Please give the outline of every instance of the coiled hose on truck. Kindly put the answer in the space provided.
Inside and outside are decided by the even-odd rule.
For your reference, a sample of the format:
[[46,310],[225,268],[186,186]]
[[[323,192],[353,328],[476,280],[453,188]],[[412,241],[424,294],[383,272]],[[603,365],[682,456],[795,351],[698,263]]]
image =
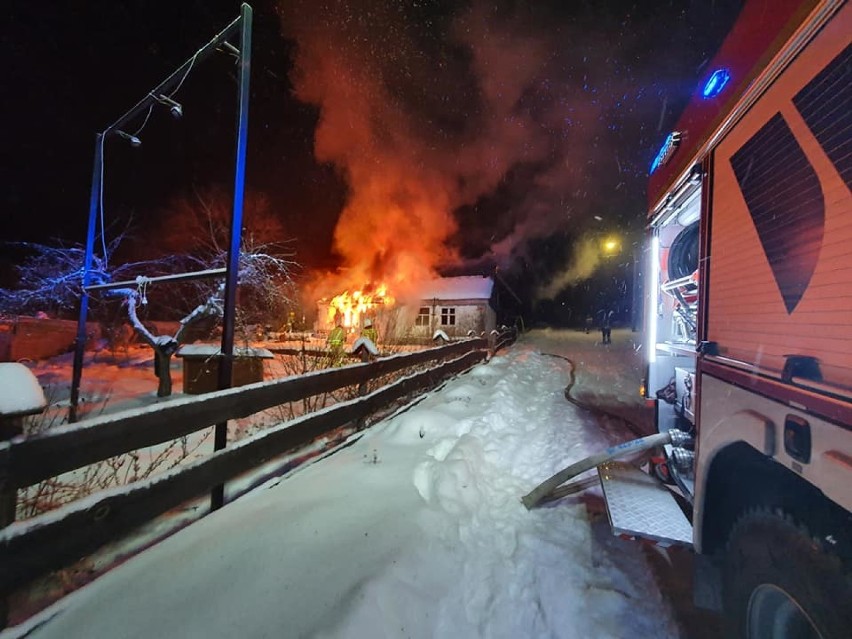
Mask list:
[[[521,499],[528,511],[542,504],[582,490],[595,483],[597,477],[589,477],[564,486],[565,482],[603,463],[630,455],[640,456],[631,460],[634,463],[641,462],[649,450],[668,444],[680,446],[690,441],[691,437],[688,433],[677,430],[670,430],[611,446],[602,452],[583,459],[567,467],[540,484]],[[562,356],[542,353],[564,359],[571,365],[569,373],[569,382],[565,390],[565,396],[567,400],[590,411],[604,413],[592,407],[581,403],[571,397],[570,392],[575,382],[574,365],[573,361]]]

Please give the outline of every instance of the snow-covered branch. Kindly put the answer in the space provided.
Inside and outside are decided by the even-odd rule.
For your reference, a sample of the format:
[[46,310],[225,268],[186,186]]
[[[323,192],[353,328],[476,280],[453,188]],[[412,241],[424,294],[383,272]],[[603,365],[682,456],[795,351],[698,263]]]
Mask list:
[[[22,253],[22,258],[16,268],[18,279],[16,288],[0,289],[0,313],[18,314],[48,311],[58,315],[69,314],[75,311],[82,293],[84,274],[85,250],[82,246],[58,244],[54,246],[37,243],[8,243],[7,246]],[[143,272],[149,275],[163,273],[175,268],[179,262],[179,257],[175,256],[154,260],[138,262],[127,262],[110,265],[111,257],[124,237],[120,236],[107,245],[107,256],[93,255],[88,285],[105,284],[123,278],[129,274]]]
[[174,337],[177,342],[181,343],[188,328],[198,321],[204,318],[211,317],[221,318],[224,313],[223,296],[225,284],[221,283],[211,295],[180,321],[180,326]]
[[[221,319],[224,314],[224,279],[210,278],[158,283],[153,280],[159,276],[221,268],[227,266],[227,254],[213,238],[212,251],[203,249],[196,242],[194,255],[174,253],[146,262],[108,264],[121,237],[108,246],[107,257],[95,256],[88,284],[106,284],[117,281],[119,288],[108,288],[92,292],[93,301],[117,299],[126,307],[126,317],[134,332],[155,351],[156,373],[160,381],[159,395],[164,396],[171,393],[170,359],[187,337],[191,328],[205,319]],[[85,250],[79,246],[50,246],[38,244],[17,245],[28,254],[18,267],[19,283],[16,289],[0,290],[0,314],[15,314],[40,311],[69,315],[75,310],[83,292]],[[238,323],[275,321],[294,297],[292,272],[297,266],[291,253],[279,244],[256,243],[250,235],[243,243],[238,268],[239,298]],[[155,295],[157,299],[156,306],[161,313],[172,313],[181,307],[183,300],[204,300],[183,316],[174,335],[155,335],[140,317],[140,306],[145,306]],[[125,285],[135,280],[137,287]]]
[[[33,243],[13,243],[10,247],[24,252],[26,256],[17,268],[19,279],[18,287],[11,289],[0,289],[0,312],[11,314],[48,310],[59,312],[73,310],[82,291],[85,253],[83,247],[71,246],[51,246]],[[90,279],[92,283],[103,283],[109,279],[103,258],[95,256]]]

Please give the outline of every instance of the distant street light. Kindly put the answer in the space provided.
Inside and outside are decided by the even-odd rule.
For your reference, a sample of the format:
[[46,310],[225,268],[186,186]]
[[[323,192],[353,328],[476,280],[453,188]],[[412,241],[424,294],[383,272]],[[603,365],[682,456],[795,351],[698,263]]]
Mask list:
[[609,237],[604,239],[602,243],[602,252],[605,257],[609,257],[615,255],[620,252],[620,242],[618,238],[613,237]]

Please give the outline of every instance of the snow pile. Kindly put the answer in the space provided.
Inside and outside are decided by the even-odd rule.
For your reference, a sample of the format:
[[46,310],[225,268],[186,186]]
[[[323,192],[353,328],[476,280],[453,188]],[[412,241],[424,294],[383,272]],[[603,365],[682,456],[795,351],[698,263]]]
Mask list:
[[0,415],[8,416],[30,414],[38,412],[44,408],[46,404],[44,393],[35,376],[27,367],[19,363],[0,363]]
[[597,538],[581,497],[528,513],[519,497],[560,468],[613,442],[588,415],[563,399],[567,362],[540,354],[541,346],[555,347],[540,334],[453,381],[414,407],[374,427],[353,445],[286,478],[275,480],[126,563],[9,634],[35,627],[30,637],[433,637],[575,637],[676,636],[676,629],[651,577],[638,544]]

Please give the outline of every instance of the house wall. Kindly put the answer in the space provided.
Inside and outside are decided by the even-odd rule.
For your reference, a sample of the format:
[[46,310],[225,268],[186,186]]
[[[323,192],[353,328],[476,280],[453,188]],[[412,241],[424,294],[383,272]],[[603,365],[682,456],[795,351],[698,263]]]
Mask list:
[[[420,306],[429,306],[431,313],[430,326],[416,326],[412,318],[411,323],[411,334],[415,337],[431,337],[436,330],[442,330],[450,337],[464,337],[471,329],[478,334],[484,332],[489,332],[496,327],[496,313],[485,300],[469,300],[449,301],[432,300],[421,302]],[[442,308],[455,309],[456,324],[445,326],[441,324]],[[416,317],[419,306],[415,311],[414,316]]]

